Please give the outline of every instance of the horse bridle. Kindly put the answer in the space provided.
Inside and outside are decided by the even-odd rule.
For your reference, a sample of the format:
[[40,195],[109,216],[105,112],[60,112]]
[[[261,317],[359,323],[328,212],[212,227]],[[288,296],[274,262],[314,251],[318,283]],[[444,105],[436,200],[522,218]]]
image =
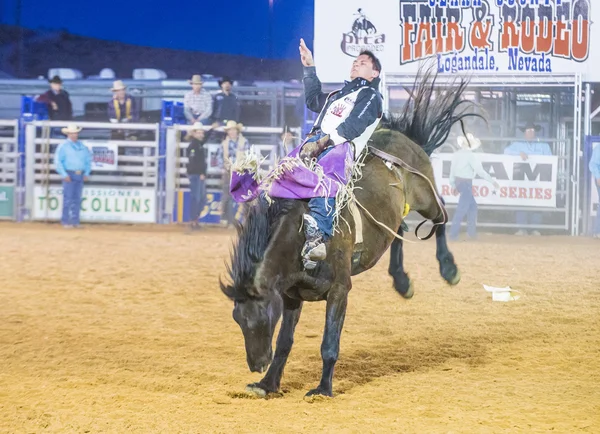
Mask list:
[[368,151],[372,154],[403,169],[420,177],[426,180],[434,193],[438,207],[440,208],[443,218],[442,222],[434,223],[432,228],[428,235],[422,238],[418,236],[418,232],[422,225],[424,225],[428,220],[423,221],[415,228],[415,236],[420,240],[429,240],[434,234],[438,225],[443,225],[448,222],[448,215],[443,202],[434,185],[428,177],[399,158],[373,147],[368,147]]

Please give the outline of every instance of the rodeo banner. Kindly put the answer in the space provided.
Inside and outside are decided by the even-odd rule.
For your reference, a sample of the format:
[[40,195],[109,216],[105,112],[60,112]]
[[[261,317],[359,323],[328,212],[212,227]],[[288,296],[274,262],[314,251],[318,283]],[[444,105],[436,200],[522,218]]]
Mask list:
[[92,171],[116,171],[118,164],[118,146],[117,144],[104,141],[86,141],[85,144],[90,150],[92,154]]
[[[497,189],[486,181],[478,177],[473,180],[473,194],[478,204],[485,205],[495,205],[555,208],[557,199],[558,157],[554,156],[529,156],[526,161],[517,156],[477,153],[483,167],[501,186]],[[438,190],[442,195],[447,204],[458,204],[459,195],[450,187],[450,173],[453,154],[441,153],[432,155],[431,159]]]
[[489,74],[506,73],[517,74],[582,73],[584,81],[600,81],[600,69],[591,66],[600,64],[600,51],[591,49],[591,41],[600,34],[600,3],[596,0],[347,0],[340,2],[329,0],[315,0],[315,28],[314,51],[318,74],[323,82],[340,83],[344,78],[344,64],[349,68],[352,59],[365,49],[371,50],[381,60],[384,72],[409,74],[416,73],[424,61],[435,63],[440,74]]
[[[156,191],[152,188],[95,187],[84,187],[81,204],[81,220],[85,222],[95,222],[144,223],[156,223]],[[60,220],[62,213],[62,186],[53,186],[47,189],[42,186],[35,186],[34,193],[33,220]]]

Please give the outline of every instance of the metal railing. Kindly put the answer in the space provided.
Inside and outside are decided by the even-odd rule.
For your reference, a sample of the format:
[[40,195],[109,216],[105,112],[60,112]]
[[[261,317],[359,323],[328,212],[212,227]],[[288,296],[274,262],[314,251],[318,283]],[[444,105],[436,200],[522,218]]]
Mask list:
[[19,154],[18,150],[19,134],[18,121],[14,120],[0,120],[0,219],[15,219],[18,208],[19,189],[18,182]]

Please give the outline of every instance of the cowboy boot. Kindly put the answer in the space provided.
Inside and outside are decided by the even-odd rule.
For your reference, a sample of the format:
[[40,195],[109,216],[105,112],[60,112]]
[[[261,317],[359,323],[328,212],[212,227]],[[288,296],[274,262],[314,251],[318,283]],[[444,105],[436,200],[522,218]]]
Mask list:
[[311,270],[315,268],[317,264],[317,261],[325,260],[327,255],[326,246],[323,239],[323,234],[319,228],[316,220],[309,214],[304,214],[303,218],[304,222],[304,231],[306,240],[301,253],[305,269]]

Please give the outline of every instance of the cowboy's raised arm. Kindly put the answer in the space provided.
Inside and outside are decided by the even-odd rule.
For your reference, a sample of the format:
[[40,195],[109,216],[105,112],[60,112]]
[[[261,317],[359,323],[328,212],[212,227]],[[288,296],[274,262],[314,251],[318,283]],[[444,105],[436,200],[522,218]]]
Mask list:
[[307,47],[303,39],[301,39],[299,49],[302,63],[304,67],[303,78],[304,90],[306,106],[312,111],[318,113],[323,109],[327,99],[327,94],[323,93],[321,83],[316,74],[313,57],[311,52]]

